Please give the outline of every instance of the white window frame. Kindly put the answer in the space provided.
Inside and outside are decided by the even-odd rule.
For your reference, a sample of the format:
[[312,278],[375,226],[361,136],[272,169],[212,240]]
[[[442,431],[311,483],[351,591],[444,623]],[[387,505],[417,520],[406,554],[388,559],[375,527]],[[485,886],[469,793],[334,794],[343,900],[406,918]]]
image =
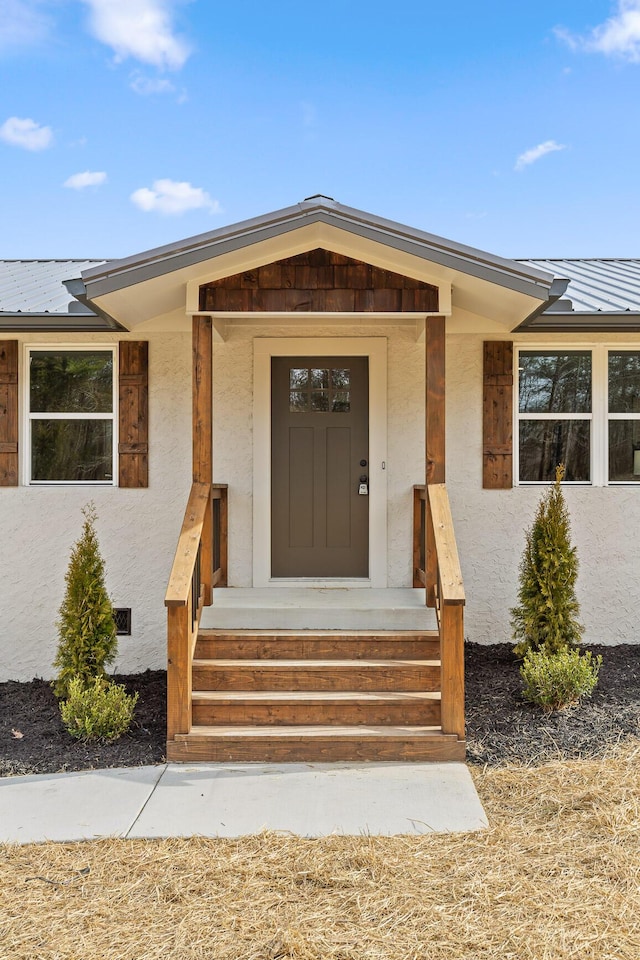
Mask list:
[[[23,404],[24,414],[23,473],[25,485],[41,486],[117,486],[118,466],[117,454],[118,450],[117,426],[118,422],[118,351],[115,345],[99,343],[73,344],[29,343],[25,345],[23,363]],[[41,352],[109,352],[112,356],[112,411],[108,413],[71,413],[63,412],[41,413],[32,413],[30,406],[30,359],[33,354]],[[73,420],[111,420],[113,424],[112,433],[112,480],[34,480],[31,475],[31,425],[34,420],[54,420],[56,419]]]
[[[640,420],[640,413],[626,414],[610,414],[608,410],[608,375],[609,353],[640,352],[640,344],[584,343],[548,343],[514,343],[514,372],[513,411],[514,433],[513,452],[514,486],[539,486],[552,481],[529,481],[519,479],[520,422],[526,420],[590,420],[590,481],[564,481],[571,486],[637,486],[640,481],[610,481],[608,476],[609,470],[609,420]],[[519,370],[521,352],[558,352],[587,351],[591,353],[592,363],[592,400],[591,413],[521,413],[519,409]]]

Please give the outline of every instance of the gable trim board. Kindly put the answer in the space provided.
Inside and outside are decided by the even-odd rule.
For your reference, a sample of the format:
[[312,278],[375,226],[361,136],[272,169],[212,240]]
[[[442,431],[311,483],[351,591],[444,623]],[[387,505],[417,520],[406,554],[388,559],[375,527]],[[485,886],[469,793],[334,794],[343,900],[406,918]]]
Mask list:
[[[148,487],[148,448],[149,426],[148,403],[148,341],[121,341],[119,345],[118,380],[118,487]],[[0,486],[19,486],[19,407],[18,340],[0,341]]]

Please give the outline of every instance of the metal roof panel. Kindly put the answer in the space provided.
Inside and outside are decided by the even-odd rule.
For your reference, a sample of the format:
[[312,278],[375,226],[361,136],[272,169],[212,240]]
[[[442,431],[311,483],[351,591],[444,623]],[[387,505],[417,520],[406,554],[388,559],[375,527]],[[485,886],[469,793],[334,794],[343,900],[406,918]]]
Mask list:
[[63,280],[78,276],[85,270],[106,262],[102,260],[76,259],[54,260],[0,260],[0,312],[11,312],[68,314],[71,301],[76,302],[63,285]]

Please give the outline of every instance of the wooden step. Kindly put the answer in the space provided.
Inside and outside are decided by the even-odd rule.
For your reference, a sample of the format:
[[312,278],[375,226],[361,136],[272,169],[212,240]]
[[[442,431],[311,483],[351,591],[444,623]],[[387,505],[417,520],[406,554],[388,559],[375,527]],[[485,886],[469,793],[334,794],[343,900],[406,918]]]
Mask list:
[[440,725],[440,694],[419,692],[364,692],[309,691],[305,692],[275,691],[194,691],[193,696],[193,724],[200,726],[216,724],[227,725],[341,725]]
[[198,636],[195,654],[197,659],[307,659],[318,660],[341,659],[411,659],[420,660],[437,659],[439,655],[439,639],[436,631],[380,631],[376,632],[366,631],[246,631],[201,630]]
[[373,760],[411,760],[415,761],[438,760],[465,760],[465,744],[453,735],[443,734],[439,728],[427,726],[329,726],[312,725],[275,727],[255,726],[212,726],[194,727],[190,733],[179,735],[167,744],[167,758],[172,761],[257,762],[315,762]]
[[440,689],[440,660],[415,661],[411,660],[336,660],[332,661],[296,660],[209,660],[195,659],[193,663],[193,690],[222,690],[251,691],[258,690],[375,691],[392,690],[399,691],[434,692]]

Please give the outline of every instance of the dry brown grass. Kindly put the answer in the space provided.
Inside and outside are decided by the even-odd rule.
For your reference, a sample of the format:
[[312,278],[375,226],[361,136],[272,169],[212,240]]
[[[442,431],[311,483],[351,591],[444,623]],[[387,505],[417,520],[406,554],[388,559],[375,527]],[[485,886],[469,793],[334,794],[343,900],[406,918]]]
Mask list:
[[640,949],[640,748],[621,749],[606,760],[553,763],[543,767],[494,769],[475,773],[478,788],[492,825],[486,832],[463,835],[404,837],[332,837],[314,841],[274,833],[234,840],[111,841],[3,848],[0,869],[0,957],[15,960],[148,960],[193,958],[335,960],[437,958],[441,960],[639,960]]

